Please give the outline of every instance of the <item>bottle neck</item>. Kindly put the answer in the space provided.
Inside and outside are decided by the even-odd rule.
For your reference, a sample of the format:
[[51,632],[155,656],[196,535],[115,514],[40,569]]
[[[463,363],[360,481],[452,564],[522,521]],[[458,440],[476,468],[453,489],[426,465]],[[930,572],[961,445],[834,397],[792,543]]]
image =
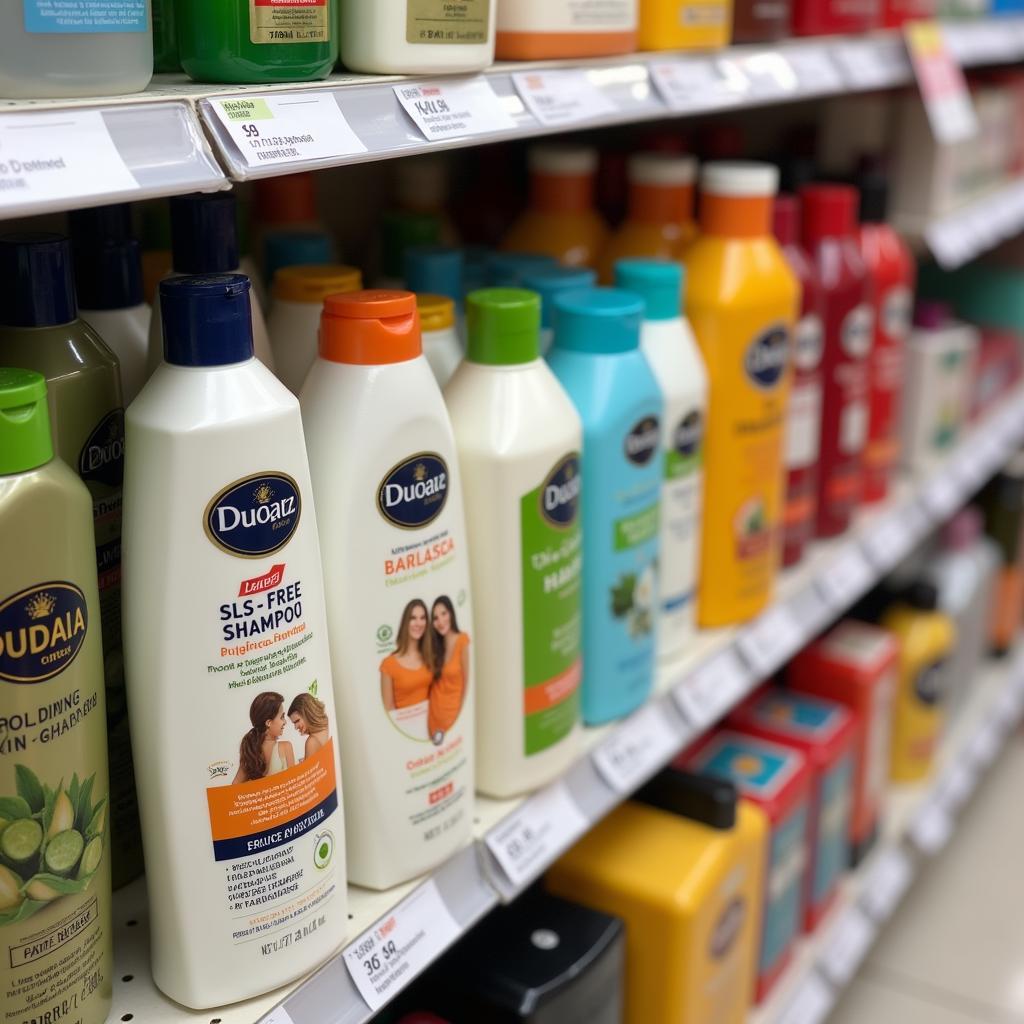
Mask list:
[[532,208],[545,212],[584,212],[593,206],[594,181],[590,175],[574,176],[534,174],[531,179],[530,195]]
[[683,186],[657,186],[632,184],[629,191],[629,208],[630,218],[637,221],[659,223],[671,222],[680,224],[692,222],[694,214],[694,189],[693,185]]
[[772,196],[741,197],[720,196],[705,192],[702,196],[700,214],[700,228],[702,234],[739,238],[752,238],[770,235],[772,220]]

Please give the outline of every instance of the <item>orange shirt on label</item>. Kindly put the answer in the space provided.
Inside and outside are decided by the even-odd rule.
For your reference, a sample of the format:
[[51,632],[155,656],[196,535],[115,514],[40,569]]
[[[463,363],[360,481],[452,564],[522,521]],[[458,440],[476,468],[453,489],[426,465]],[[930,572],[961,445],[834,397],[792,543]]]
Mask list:
[[459,633],[454,642],[452,653],[442,669],[440,677],[430,689],[428,717],[428,731],[432,737],[439,732],[444,733],[448,731],[457,719],[464,697],[466,682],[462,665],[462,653],[470,643],[467,633]]
[[427,700],[432,676],[431,670],[425,666],[412,669],[404,667],[399,661],[397,655],[393,654],[382,661],[380,668],[381,672],[391,678],[393,685],[393,694],[396,708],[404,708]]

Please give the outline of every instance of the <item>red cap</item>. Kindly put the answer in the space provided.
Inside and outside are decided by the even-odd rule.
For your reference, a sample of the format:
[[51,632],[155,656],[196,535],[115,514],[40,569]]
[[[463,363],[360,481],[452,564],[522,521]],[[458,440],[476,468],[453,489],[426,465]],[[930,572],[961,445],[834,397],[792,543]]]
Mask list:
[[856,231],[859,196],[855,187],[835,184],[814,184],[805,186],[800,191],[803,217],[802,234],[805,247],[810,247],[824,238],[854,237]]
[[777,241],[783,246],[799,245],[800,229],[800,202],[796,195],[781,192],[775,199],[773,206],[773,233]]
[[325,300],[321,320],[319,350],[322,358],[335,362],[360,365],[382,365],[407,361],[418,357],[422,351],[421,333],[415,295],[411,292],[388,290],[361,290],[330,295]]

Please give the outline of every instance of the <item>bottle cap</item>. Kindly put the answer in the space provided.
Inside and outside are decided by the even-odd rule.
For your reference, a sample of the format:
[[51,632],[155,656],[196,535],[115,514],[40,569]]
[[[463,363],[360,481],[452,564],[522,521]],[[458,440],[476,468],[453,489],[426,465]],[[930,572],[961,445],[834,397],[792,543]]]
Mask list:
[[551,256],[539,253],[511,252],[492,252],[487,263],[487,276],[490,286],[515,288],[520,286],[525,275],[538,269],[557,266],[557,261]]
[[387,277],[399,279],[404,273],[403,259],[405,250],[412,245],[421,244],[437,244],[440,239],[440,221],[437,215],[433,213],[403,211],[387,211],[381,219],[383,240],[382,271]]
[[170,199],[173,270],[182,274],[224,274],[236,271],[239,265],[239,253],[236,222],[236,199],[231,193],[193,194],[174,197]]
[[555,263],[538,266],[521,275],[521,287],[539,293],[541,300],[541,326],[546,329],[553,327],[554,311],[554,299],[557,294],[570,290],[595,287],[597,280],[596,272],[587,268],[561,266]]
[[531,173],[548,176],[582,177],[595,175],[598,165],[598,154],[595,148],[588,146],[552,144],[532,146],[528,152],[528,168]]
[[197,367],[217,366],[243,362],[253,356],[250,292],[251,282],[242,274],[169,277],[160,283],[160,310],[162,319],[165,361],[173,365]]
[[628,159],[628,179],[631,184],[656,187],[683,187],[693,185],[697,178],[698,163],[695,157],[662,152],[646,152],[635,154]]
[[0,325],[23,327],[47,327],[70,323],[78,317],[73,274],[72,250],[69,239],[59,234],[38,232],[26,232],[0,236],[0,279],[4,286],[0,291]]
[[541,299],[535,292],[511,288],[491,288],[470,293],[467,297],[467,358],[470,362],[488,365],[512,365],[530,362],[538,358]]
[[0,476],[26,472],[43,465],[53,459],[53,454],[45,378],[38,372],[25,369],[0,367]]
[[397,363],[415,359],[423,352],[415,295],[409,291],[389,290],[363,290],[348,293],[331,295],[325,301],[321,321],[319,351],[322,358],[334,362],[359,365],[380,365]]
[[273,226],[315,223],[318,219],[313,172],[308,171],[259,179],[254,183],[255,211],[259,222],[264,225]]
[[964,550],[977,542],[983,532],[984,524],[984,518],[980,509],[974,505],[969,505],[959,511],[944,527],[942,531],[942,543],[945,548],[953,550]]
[[108,310],[125,309],[140,305],[144,302],[141,249],[137,239],[127,238],[122,240],[101,242],[94,247],[87,248],[76,246],[75,266],[77,294],[80,307],[87,310]]
[[860,194],[859,219],[863,223],[883,223],[887,220],[888,207],[889,185],[888,179],[884,172],[876,168],[864,172],[858,178],[857,183]]
[[677,262],[643,259],[621,259],[614,264],[616,287],[640,296],[644,303],[644,319],[652,321],[667,320],[681,317],[684,276],[683,266]]
[[698,774],[670,766],[655,776],[633,796],[634,800],[699,822],[717,830],[730,830],[735,824],[739,792],[733,781],[715,776]]
[[772,197],[778,192],[779,171],[774,165],[752,161],[715,161],[703,165],[701,173],[701,190],[717,196],[741,198],[748,197]]
[[323,263],[286,266],[276,272],[273,281],[273,298],[278,300],[321,305],[329,294],[355,291],[362,288],[362,275],[358,268],[340,264]]
[[266,279],[273,282],[278,272],[283,268],[295,265],[330,264],[335,260],[333,240],[324,232],[317,231],[305,232],[282,231],[268,236],[264,242],[264,266]]
[[591,288],[563,292],[555,298],[554,347],[575,351],[602,354],[618,353],[638,349],[644,301],[637,295],[614,288]]
[[443,295],[461,303],[464,293],[464,258],[461,250],[453,247],[438,245],[414,245],[406,249],[404,256],[404,283],[410,291]]
[[127,202],[105,206],[88,208],[71,211],[68,216],[70,232],[74,249],[82,245],[88,248],[96,247],[105,242],[126,240],[133,237],[131,214],[131,209]]
[[814,184],[804,186],[800,192],[802,211],[802,235],[804,246],[808,248],[824,238],[841,238],[854,236],[857,224],[858,193],[854,187],[840,184]]
[[444,295],[416,292],[416,303],[422,332],[443,330],[454,326],[455,316],[455,305],[453,300]]
[[800,203],[797,196],[789,193],[780,193],[775,199],[773,206],[773,235],[781,245],[788,246],[799,245],[800,235]]

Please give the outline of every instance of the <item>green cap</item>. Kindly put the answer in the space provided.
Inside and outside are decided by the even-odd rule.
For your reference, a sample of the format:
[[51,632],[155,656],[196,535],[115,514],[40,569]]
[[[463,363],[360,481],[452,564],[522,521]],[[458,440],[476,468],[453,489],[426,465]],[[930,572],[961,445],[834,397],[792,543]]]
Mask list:
[[25,369],[0,367],[0,475],[6,476],[32,470],[50,461],[53,455],[45,378],[38,372]]
[[489,365],[512,365],[530,362],[538,358],[541,312],[539,295],[528,290],[512,288],[489,288],[471,292],[466,298],[467,346],[467,358],[470,362]]

